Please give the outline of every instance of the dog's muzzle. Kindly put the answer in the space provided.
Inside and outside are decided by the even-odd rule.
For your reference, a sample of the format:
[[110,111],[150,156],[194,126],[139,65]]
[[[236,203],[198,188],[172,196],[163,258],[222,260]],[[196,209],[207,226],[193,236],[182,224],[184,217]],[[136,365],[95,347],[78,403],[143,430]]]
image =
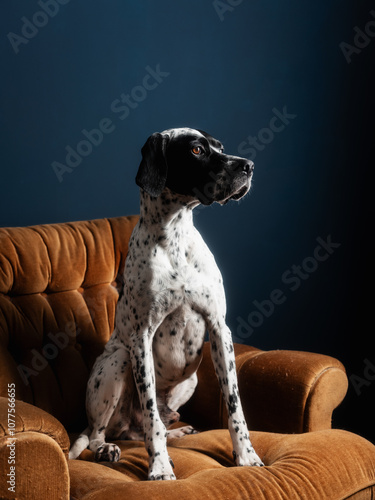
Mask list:
[[225,168],[226,174],[218,184],[226,184],[223,187],[224,194],[223,199],[217,201],[223,206],[231,200],[237,201],[246,195],[250,189],[252,176],[254,169],[254,163],[251,161],[243,159],[236,159],[236,161],[232,163],[231,168]]

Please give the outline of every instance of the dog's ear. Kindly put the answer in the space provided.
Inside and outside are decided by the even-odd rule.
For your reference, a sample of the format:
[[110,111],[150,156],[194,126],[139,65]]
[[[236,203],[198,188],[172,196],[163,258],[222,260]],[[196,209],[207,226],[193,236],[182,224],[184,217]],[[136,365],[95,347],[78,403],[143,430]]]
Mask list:
[[142,153],[142,159],[136,177],[136,184],[153,197],[159,196],[164,188],[166,182],[168,169],[165,156],[166,149],[169,137],[167,134],[154,133],[148,138],[141,151]]

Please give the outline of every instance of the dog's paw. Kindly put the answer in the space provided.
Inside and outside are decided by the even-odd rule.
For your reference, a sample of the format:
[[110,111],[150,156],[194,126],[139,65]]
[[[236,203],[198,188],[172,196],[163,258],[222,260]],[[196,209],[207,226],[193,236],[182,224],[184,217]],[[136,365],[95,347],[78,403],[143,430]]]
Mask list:
[[150,465],[148,476],[148,480],[176,480],[176,476],[173,472],[174,464],[170,457],[168,457],[168,461],[164,463],[161,459],[157,456]]
[[168,439],[180,438],[186,435],[195,434],[199,432],[196,430],[191,426],[184,426],[174,429],[168,430],[167,433],[167,439],[170,440]]
[[264,466],[264,464],[256,453],[253,447],[249,447],[251,448],[246,449],[246,454],[240,455],[233,451],[233,457],[236,465],[239,466],[253,466],[260,467]]
[[103,443],[97,450],[95,454],[95,461],[98,462],[106,461],[109,462],[115,462],[119,461],[121,453],[120,449],[117,445],[109,443]]

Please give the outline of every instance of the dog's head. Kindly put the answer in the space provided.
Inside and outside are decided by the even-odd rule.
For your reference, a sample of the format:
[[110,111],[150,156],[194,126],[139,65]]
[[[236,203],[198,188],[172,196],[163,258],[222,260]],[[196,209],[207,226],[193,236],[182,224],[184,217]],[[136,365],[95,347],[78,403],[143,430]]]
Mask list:
[[142,158],[136,178],[136,184],[153,197],[158,197],[166,187],[178,194],[190,197],[205,205],[209,205],[215,202],[223,204],[231,200],[239,200],[249,191],[254,167],[253,162],[246,159],[225,154],[222,143],[205,132],[188,128],[179,128],[175,129],[169,129],[161,133],[154,133],[148,139],[142,149]]

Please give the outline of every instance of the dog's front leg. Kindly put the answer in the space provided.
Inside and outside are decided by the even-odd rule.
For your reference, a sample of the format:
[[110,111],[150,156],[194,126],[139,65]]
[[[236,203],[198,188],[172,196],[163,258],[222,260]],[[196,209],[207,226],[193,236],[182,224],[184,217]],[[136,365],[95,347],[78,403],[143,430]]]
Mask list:
[[133,371],[142,409],[145,446],[149,456],[149,467],[148,478],[151,480],[169,480],[176,479],[172,467],[172,462],[169,458],[166,445],[167,431],[160,417],[157,405],[154,369],[152,350],[152,339],[153,335],[149,332],[145,332],[141,335],[133,338],[131,350],[131,355]]
[[231,436],[233,444],[233,454],[236,465],[241,466],[262,466],[263,464],[261,460],[256,453],[251,443],[241,403],[238,387],[233,343],[231,333],[226,324],[215,321],[209,323],[208,326],[210,336],[211,354],[215,369],[226,404],[228,413],[228,426]]

